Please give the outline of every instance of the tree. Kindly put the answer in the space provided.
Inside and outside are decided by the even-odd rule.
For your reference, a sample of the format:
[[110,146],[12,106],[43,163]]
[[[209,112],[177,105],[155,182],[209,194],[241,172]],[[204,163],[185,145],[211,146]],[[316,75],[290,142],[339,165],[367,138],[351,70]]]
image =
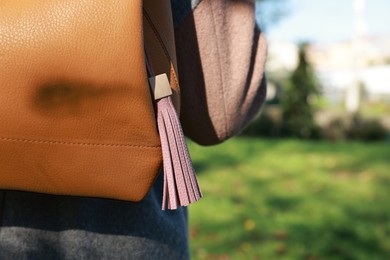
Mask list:
[[319,86],[313,69],[306,56],[306,51],[308,44],[302,43],[299,47],[299,62],[297,67],[291,74],[283,91],[281,100],[283,124],[282,125],[282,134],[285,136],[291,136],[305,139],[312,138],[317,138],[319,135],[319,129],[315,123],[314,118],[314,109],[311,102],[315,97],[319,95]]

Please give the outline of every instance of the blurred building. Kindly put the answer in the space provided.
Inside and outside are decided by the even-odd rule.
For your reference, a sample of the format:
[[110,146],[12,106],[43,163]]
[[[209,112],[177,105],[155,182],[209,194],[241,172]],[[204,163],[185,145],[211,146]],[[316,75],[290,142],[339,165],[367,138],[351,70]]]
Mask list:
[[[312,44],[308,49],[308,58],[314,67],[321,85],[323,93],[332,103],[342,103],[344,100],[346,89],[358,81],[361,86],[364,93],[364,97],[370,101],[390,100],[390,36],[362,37],[358,43],[355,41],[345,41],[329,44]],[[267,66],[270,75],[278,77],[283,77],[293,70],[297,66],[298,60],[297,54],[298,52],[297,44],[277,41],[269,43],[269,58]],[[274,84],[270,84],[271,89],[270,94],[276,92],[271,88],[275,88]]]
[[296,44],[288,42],[277,41],[273,41],[269,43],[268,55],[267,68],[270,72],[279,72],[281,73],[286,72],[290,72],[295,69],[298,63],[298,48]]
[[378,36],[374,37],[365,37],[360,39],[359,42],[353,41],[347,41],[331,44],[312,44],[308,50],[308,56],[316,71],[323,86],[324,94],[329,97],[332,101],[337,102],[342,100],[346,88],[359,81],[366,98],[373,101],[382,100],[390,100],[390,36]]
[[267,71],[268,81],[267,100],[270,101],[277,100],[281,88],[280,84],[283,79],[287,78],[290,72],[294,70],[297,66],[298,62],[298,48],[296,44],[290,42],[276,41],[270,41],[268,47]]

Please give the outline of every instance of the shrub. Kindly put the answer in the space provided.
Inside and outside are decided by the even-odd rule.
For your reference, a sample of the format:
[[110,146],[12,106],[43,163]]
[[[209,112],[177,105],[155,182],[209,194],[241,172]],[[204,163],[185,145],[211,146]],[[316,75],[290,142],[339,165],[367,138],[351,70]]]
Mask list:
[[277,120],[267,113],[262,113],[259,117],[254,120],[242,133],[242,135],[247,136],[264,137],[268,137],[275,138],[280,137],[281,127],[280,122],[277,121]]
[[388,130],[380,123],[378,119],[367,119],[357,115],[351,118],[343,117],[339,117],[332,120],[327,126],[322,129],[322,135],[324,139],[331,140],[342,140],[346,139],[350,140],[373,141],[382,141],[387,139],[389,135]]
[[352,118],[346,133],[348,139],[356,140],[371,141],[382,141],[387,139],[389,134],[386,128],[376,119],[364,119],[360,116],[356,116]]

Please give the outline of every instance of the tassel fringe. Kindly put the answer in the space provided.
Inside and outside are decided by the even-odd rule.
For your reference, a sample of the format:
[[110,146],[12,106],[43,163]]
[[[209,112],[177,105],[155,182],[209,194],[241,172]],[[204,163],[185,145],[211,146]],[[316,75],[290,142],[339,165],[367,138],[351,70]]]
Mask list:
[[168,209],[173,210],[181,206],[186,206],[199,200],[202,196],[191,161],[185,139],[178,117],[171,100],[170,95],[157,101],[157,108],[158,114],[157,119],[158,127],[160,134],[163,155],[164,173],[164,183],[162,209],[164,210]]
[[[157,104],[157,122],[162,148],[163,157],[164,179],[162,210],[174,210],[181,206],[186,206],[199,200],[202,196],[191,160],[177,113],[172,103],[171,96],[171,91],[168,79],[164,74],[165,82],[155,82],[151,84]],[[155,75],[147,52],[145,48],[146,65],[149,76]],[[163,91],[164,94],[160,97],[161,92],[156,96],[156,88]]]

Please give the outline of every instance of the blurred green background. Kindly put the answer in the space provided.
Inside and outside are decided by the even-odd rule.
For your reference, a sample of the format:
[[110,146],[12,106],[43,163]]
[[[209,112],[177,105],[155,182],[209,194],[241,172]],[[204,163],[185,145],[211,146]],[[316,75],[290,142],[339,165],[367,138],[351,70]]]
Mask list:
[[338,142],[285,140],[265,140],[254,138],[236,138],[219,146],[206,148],[190,143],[190,149],[201,187],[205,198],[189,208],[191,252],[193,259],[370,259],[390,259],[390,145],[385,143]]
[[324,259],[390,260],[390,27],[381,26],[390,23],[390,15],[382,10],[390,10],[390,2],[386,0],[317,0],[257,0],[257,17],[268,39],[269,53],[267,66],[268,90],[267,101],[260,114],[240,136],[215,147],[202,147],[190,142],[190,150],[204,196],[202,200],[189,208],[191,254],[193,259],[297,259],[311,260]]

